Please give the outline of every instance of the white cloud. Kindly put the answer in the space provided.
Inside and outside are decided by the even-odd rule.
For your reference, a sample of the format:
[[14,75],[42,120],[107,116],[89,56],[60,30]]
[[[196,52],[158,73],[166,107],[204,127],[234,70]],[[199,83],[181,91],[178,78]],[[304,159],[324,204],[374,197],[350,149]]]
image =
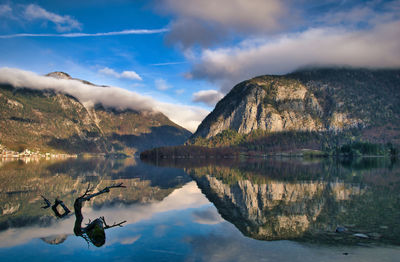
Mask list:
[[284,14],[285,8],[282,1],[274,0],[254,0],[250,1],[246,0],[204,0],[200,1],[196,0],[161,0],[161,6],[167,11],[178,15],[182,17],[188,17],[201,20],[214,22],[219,24],[233,27],[242,30],[251,30],[255,29],[264,31],[277,28],[279,25],[277,18]]
[[158,90],[162,90],[163,91],[168,89],[172,87],[168,85],[166,81],[167,80],[161,79],[156,79],[155,81],[155,85]]
[[124,78],[136,80],[142,80],[142,79],[136,72],[132,71],[123,71],[121,74],[121,78]]
[[180,95],[184,93],[186,91],[183,89],[179,89],[175,90],[175,93],[178,95]]
[[[205,46],[213,43],[217,41],[226,40],[226,36],[231,32],[243,34],[262,33],[274,31],[282,27],[288,19],[283,20],[287,10],[284,1],[276,0],[209,0],[160,0],[156,2],[156,9],[163,13],[175,15],[175,19],[170,23],[171,31],[167,38],[169,42],[180,43],[184,47],[188,47],[194,44],[199,44]],[[292,14],[291,19],[295,16]]]
[[132,88],[141,87],[145,87],[146,85],[142,83],[134,83],[130,85]]
[[337,10],[339,11],[325,13],[315,19],[316,23],[324,25],[344,25],[349,28],[350,27],[355,27],[360,24],[369,25],[374,25],[399,19],[400,13],[400,0],[390,1],[373,1],[363,1],[349,9]]
[[258,75],[269,74],[282,74],[290,72],[305,65],[344,65],[360,67],[400,67],[400,20],[375,25],[371,28],[360,30],[351,30],[336,27],[312,28],[299,33],[285,34],[272,38],[247,40],[234,47],[214,49],[207,49],[203,51],[199,62],[195,64],[190,74],[193,78],[209,80],[220,84],[222,92],[227,93],[236,83]]
[[12,10],[10,6],[6,4],[2,4],[4,5],[0,5],[0,16],[6,16],[11,14]]
[[59,33],[60,32],[70,31],[74,29],[81,30],[81,26],[82,26],[80,22],[67,15],[62,16],[48,11],[39,6],[34,4],[31,4],[26,6],[24,13],[24,17],[29,20],[33,20],[37,19],[46,20],[52,22],[56,25],[56,29]]
[[215,106],[216,103],[223,98],[223,94],[220,92],[216,90],[201,90],[201,91],[194,93],[192,99],[193,102],[201,102],[206,104],[210,106]]
[[99,70],[98,72],[102,74],[112,76],[116,78],[123,78],[135,80],[142,80],[142,79],[136,72],[132,71],[123,71],[122,73],[118,73],[114,70],[110,68],[106,67],[104,68]]
[[184,64],[188,62],[182,61],[179,62],[171,62],[159,63],[149,64],[152,66],[166,66],[173,65]]
[[118,78],[120,77],[120,74],[119,74],[114,70],[110,68],[106,67],[104,68],[99,70],[98,72],[102,74],[112,76]]
[[200,107],[178,104],[162,103],[158,102],[158,105],[153,108],[163,113],[167,116],[174,122],[184,127],[192,132],[196,131],[197,127],[200,126],[201,121],[211,112]]
[[16,34],[4,35],[0,35],[0,38],[7,38],[28,37],[63,37],[67,38],[86,37],[112,36],[121,35],[126,35],[147,34],[156,34],[163,33],[168,31],[170,30],[166,28],[162,28],[160,29],[131,29],[127,30],[110,32],[90,33],[75,33],[53,34],[38,34],[26,33]]
[[209,112],[199,107],[166,103],[158,101],[150,97],[141,95],[135,92],[130,91],[117,87],[106,87],[87,85],[77,80],[56,79],[56,78],[41,76],[32,72],[11,68],[0,68],[0,83],[9,84],[17,88],[26,88],[38,90],[53,90],[57,92],[68,94],[75,97],[83,104],[88,107],[92,106],[99,103],[106,107],[111,107],[119,109],[129,109],[141,111],[150,111],[160,112],[164,114],[173,121],[191,131],[195,131],[197,127]]
[[[64,32],[74,30],[74,29],[81,30],[82,24],[77,20],[67,15],[61,15],[50,12],[35,4],[23,5],[12,5],[4,4],[0,6],[0,17],[5,17],[14,20],[19,20],[22,22],[30,22],[34,20],[39,20],[54,23],[58,32]],[[66,38],[89,37],[114,36],[121,35],[153,34],[163,33],[170,30],[167,28],[161,28],[159,29],[130,29],[118,31],[91,33],[60,33],[56,34],[52,33],[22,33],[16,34],[0,35],[0,39],[23,37],[61,37]]]

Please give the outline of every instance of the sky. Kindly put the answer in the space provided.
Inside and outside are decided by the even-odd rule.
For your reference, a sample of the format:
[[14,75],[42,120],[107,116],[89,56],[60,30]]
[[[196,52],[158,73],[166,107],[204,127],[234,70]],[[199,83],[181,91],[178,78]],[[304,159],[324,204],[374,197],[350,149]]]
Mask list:
[[[305,0],[137,0],[133,1],[123,0],[50,1],[0,0],[0,79],[8,79],[13,75],[33,85],[32,78],[43,84],[42,75],[55,71],[63,71],[75,78],[83,79],[101,85],[112,86],[118,95],[110,97],[108,92],[96,92],[108,97],[107,102],[112,105],[122,104],[133,109],[151,106],[164,113],[172,120],[193,132],[204,117],[213,109],[215,105],[235,84],[258,75],[271,74],[285,74],[306,66],[346,66],[380,68],[400,66],[400,1]],[[122,98],[133,96],[131,102]]]

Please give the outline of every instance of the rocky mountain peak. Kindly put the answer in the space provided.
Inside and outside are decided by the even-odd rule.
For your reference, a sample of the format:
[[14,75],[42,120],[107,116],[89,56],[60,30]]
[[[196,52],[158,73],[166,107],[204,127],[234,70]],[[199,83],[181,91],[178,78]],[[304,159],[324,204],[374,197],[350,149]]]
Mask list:
[[46,76],[51,77],[58,79],[68,79],[68,80],[72,79],[70,75],[64,72],[58,71],[54,71],[56,72],[53,72],[46,74]]
[[200,137],[211,138],[225,130],[233,130],[241,134],[247,134],[257,130],[263,130],[269,132],[296,131],[328,131],[339,132],[347,129],[383,126],[389,122],[396,125],[400,123],[400,110],[397,106],[400,102],[400,70],[394,69],[383,69],[379,70],[343,68],[322,68],[320,69],[305,70],[281,76],[268,75],[256,77],[238,84],[218,103],[213,111],[205,118],[192,138]]
[[73,78],[68,74],[64,72],[58,71],[54,71],[56,72],[53,72],[46,74],[46,76],[51,77],[58,79],[71,80],[75,80],[87,85],[97,86],[106,87],[108,86],[102,85],[97,85],[90,82],[86,80],[84,80],[77,78]]

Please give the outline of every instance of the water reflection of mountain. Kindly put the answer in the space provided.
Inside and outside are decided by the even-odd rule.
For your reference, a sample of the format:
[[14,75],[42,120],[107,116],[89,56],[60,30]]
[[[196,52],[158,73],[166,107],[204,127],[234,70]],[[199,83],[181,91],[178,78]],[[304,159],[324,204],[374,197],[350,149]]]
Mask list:
[[60,234],[62,235],[54,235],[46,237],[42,237],[41,239],[45,242],[52,245],[57,245],[63,243],[68,237],[68,235],[64,234]]
[[117,205],[121,204],[126,205],[134,203],[148,203],[162,200],[174,190],[190,180],[183,170],[177,169],[155,167],[140,162],[136,163],[134,159],[129,159],[125,161],[119,161],[99,159],[79,159],[59,162],[46,161],[26,164],[21,161],[4,163],[0,168],[0,231],[9,228],[36,225],[46,226],[55,220],[50,211],[41,209],[42,201],[40,195],[44,195],[49,199],[53,200],[57,197],[63,200],[67,206],[72,207],[74,199],[85,190],[89,182],[95,189],[100,189],[111,184],[123,182],[126,187],[123,194],[119,191],[112,191],[108,194],[101,195],[86,205],[95,209],[105,206]]
[[[400,230],[398,222],[400,218],[400,168],[398,164],[386,159],[365,159],[358,162],[339,163],[335,161],[304,162],[296,160],[277,160],[245,162],[237,162],[231,166],[225,165],[211,165],[186,168],[187,172],[192,176],[208,199],[213,202],[224,219],[234,224],[244,235],[257,239],[267,240],[292,239],[320,242],[348,243],[361,241],[353,234],[362,233],[369,237],[364,241],[376,241],[400,244],[398,237]],[[348,231],[341,234],[335,233],[336,226],[344,226]]]

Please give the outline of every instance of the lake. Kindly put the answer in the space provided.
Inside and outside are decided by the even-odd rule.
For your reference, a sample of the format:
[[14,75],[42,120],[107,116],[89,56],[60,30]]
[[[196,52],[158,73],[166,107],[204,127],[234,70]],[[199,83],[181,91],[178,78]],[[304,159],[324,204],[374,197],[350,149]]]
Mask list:
[[[154,163],[144,163],[137,159],[116,160],[94,158],[90,159],[71,159],[63,161],[0,161],[0,261],[279,261],[399,261],[400,253],[400,163],[392,159],[380,158],[365,158],[352,161],[341,161],[334,159],[255,159],[233,160],[226,159],[158,161]],[[108,226],[124,222],[121,226],[111,227],[105,230],[105,242],[97,246],[87,234],[76,236],[73,231],[76,220],[74,213],[74,200],[84,194],[89,185],[93,193],[122,182],[125,188],[114,188],[85,202],[81,211],[84,218],[82,226],[103,216]],[[56,198],[62,201],[71,213],[58,219],[51,208],[41,208],[45,204],[42,195],[53,204]]]

